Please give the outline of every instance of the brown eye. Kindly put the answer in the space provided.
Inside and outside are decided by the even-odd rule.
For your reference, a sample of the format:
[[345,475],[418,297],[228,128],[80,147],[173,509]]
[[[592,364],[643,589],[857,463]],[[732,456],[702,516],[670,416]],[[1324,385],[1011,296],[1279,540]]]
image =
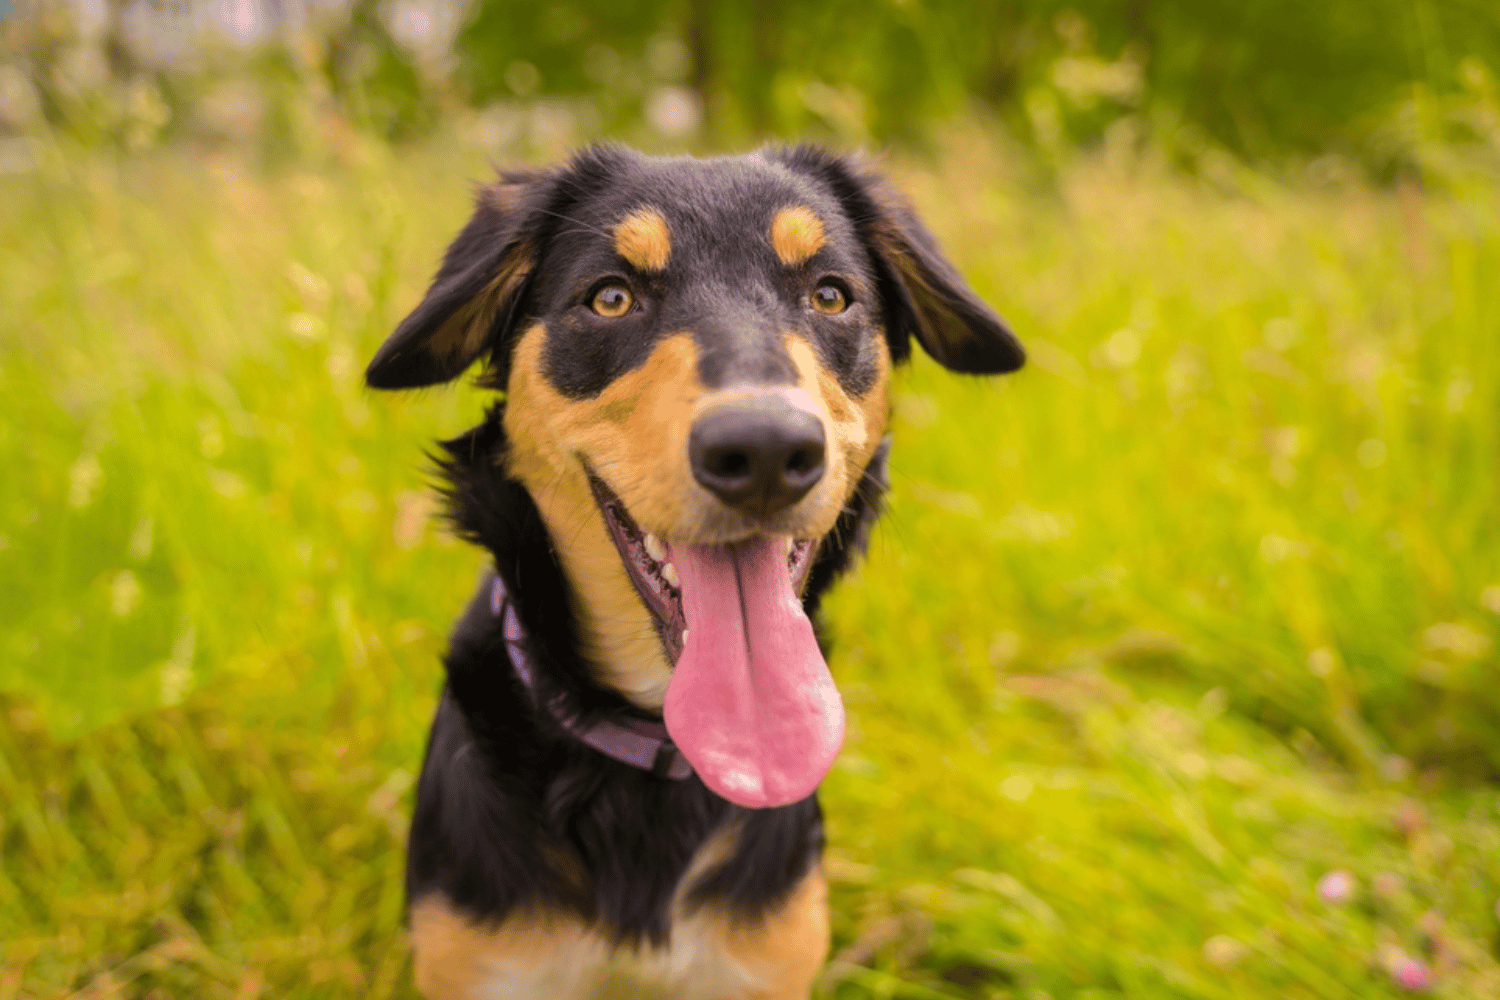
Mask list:
[[626,315],[631,309],[634,303],[633,297],[629,290],[620,285],[607,285],[596,293],[590,306],[596,314],[606,318],[616,318]]
[[843,291],[835,285],[825,283],[817,287],[812,294],[811,299],[812,306],[815,310],[828,315],[834,315],[844,312],[848,305],[847,300]]

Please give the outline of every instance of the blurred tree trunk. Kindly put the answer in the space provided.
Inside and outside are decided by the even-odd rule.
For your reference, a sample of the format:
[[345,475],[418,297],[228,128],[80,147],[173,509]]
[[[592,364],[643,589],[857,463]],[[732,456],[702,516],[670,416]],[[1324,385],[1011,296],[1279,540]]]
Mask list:
[[751,32],[754,60],[750,66],[751,82],[754,92],[748,96],[750,122],[755,132],[764,135],[772,132],[776,126],[775,87],[778,74],[784,67],[782,37],[782,8],[779,0],[761,0],[750,7],[752,22]]
[[105,24],[100,37],[100,48],[105,58],[111,80],[117,82],[129,81],[139,70],[139,62],[124,38],[125,17],[131,0],[107,0]]
[[689,80],[691,86],[697,95],[706,123],[715,120],[714,109],[713,77],[715,69],[712,50],[712,29],[713,19],[712,0],[690,0],[687,10],[687,20],[684,33],[691,60]]

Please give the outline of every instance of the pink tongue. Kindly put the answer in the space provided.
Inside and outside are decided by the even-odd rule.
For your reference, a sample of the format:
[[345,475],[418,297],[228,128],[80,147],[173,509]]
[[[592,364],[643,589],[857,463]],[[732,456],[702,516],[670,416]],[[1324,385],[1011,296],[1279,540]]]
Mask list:
[[765,539],[729,547],[671,544],[669,557],[678,568],[689,637],[665,694],[664,719],[672,739],[708,787],[726,799],[753,809],[786,805],[808,796],[826,775],[842,743],[844,728],[843,706],[809,622],[791,585],[786,539]]

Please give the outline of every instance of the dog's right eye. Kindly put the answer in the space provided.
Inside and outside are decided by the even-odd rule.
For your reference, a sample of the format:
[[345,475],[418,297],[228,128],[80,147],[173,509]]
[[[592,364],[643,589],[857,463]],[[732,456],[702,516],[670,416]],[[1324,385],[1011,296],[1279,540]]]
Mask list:
[[630,291],[621,285],[611,284],[602,288],[595,294],[591,303],[592,311],[605,318],[617,318],[626,315],[634,305],[634,298]]

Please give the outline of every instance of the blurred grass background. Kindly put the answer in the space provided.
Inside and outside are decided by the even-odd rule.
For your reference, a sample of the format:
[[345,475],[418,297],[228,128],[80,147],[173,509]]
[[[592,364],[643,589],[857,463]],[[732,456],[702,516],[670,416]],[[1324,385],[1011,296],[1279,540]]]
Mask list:
[[1023,333],[1032,363],[1009,380],[958,379],[921,358],[897,378],[893,504],[864,566],[829,603],[850,738],[826,786],[837,952],[821,988],[835,998],[1500,996],[1500,527],[1500,130],[1495,13],[1483,3],[1243,4],[1235,14],[1188,3],[749,5],[270,4],[184,1],[1,6],[0,123],[0,956],[0,997],[413,997],[401,919],[402,840],[447,631],[483,560],[437,524],[421,450],[475,421],[484,399],[469,387],[376,397],[360,386],[363,362],[418,296],[491,161],[545,161],[590,138],[616,134],[651,150],[715,151],[775,136],[877,146],[971,282]]

